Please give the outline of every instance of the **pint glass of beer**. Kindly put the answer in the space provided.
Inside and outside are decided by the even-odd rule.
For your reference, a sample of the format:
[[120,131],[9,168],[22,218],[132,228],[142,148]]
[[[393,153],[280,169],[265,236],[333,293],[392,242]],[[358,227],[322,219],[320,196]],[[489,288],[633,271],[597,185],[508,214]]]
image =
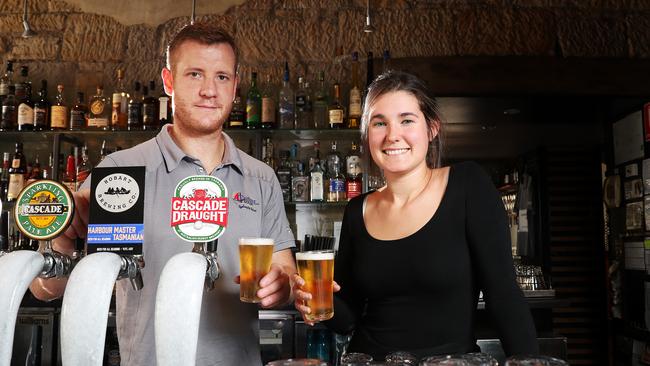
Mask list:
[[255,295],[260,288],[259,282],[269,271],[272,260],[274,241],[272,238],[239,238],[240,265],[240,300],[244,302],[253,303],[258,303],[262,300]]
[[304,279],[305,283],[301,288],[311,294],[313,298],[306,303],[311,309],[311,313],[304,315],[306,321],[322,321],[332,318],[334,314],[333,303],[333,285],[334,263],[334,251],[309,251],[296,253],[296,258],[299,275]]

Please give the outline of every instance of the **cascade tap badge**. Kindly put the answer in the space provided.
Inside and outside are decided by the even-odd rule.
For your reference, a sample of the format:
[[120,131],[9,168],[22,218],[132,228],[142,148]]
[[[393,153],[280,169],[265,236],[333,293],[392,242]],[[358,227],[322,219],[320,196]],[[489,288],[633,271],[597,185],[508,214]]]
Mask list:
[[144,240],[144,222],[145,167],[103,167],[93,169],[91,177],[91,187],[87,241],[88,254],[99,252],[110,252],[122,255],[137,255],[142,254],[142,244]]
[[227,225],[228,211],[228,195],[226,186],[220,179],[206,175],[196,175],[183,179],[176,187],[171,204],[171,225],[178,236],[184,240],[192,242],[205,242],[217,239],[223,234]]
[[19,230],[24,234],[32,239],[39,240],[47,240],[57,236],[67,228],[71,222],[74,215],[74,201],[70,192],[65,186],[57,182],[48,180],[39,180],[28,185],[22,190],[18,196],[14,210],[14,219]]

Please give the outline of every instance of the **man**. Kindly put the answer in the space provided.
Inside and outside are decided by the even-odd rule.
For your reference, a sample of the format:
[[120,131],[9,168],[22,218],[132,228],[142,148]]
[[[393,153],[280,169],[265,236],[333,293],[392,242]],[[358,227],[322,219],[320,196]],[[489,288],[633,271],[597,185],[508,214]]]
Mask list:
[[[155,295],[160,274],[166,262],[175,254],[190,251],[192,244],[179,239],[169,226],[173,191],[179,181],[190,175],[209,174],[222,179],[228,188],[230,197],[248,197],[244,205],[231,201],[227,229],[219,241],[218,255],[224,277],[216,282],[214,291],[203,294],[197,356],[197,365],[260,365],[257,306],[240,302],[238,280],[238,238],[243,236],[275,238],[275,249],[271,271],[260,282],[262,287],[258,292],[263,308],[280,306],[291,302],[289,276],[297,271],[289,248],[294,247],[294,239],[286,218],[281,189],[272,169],[240,151],[222,130],[231,110],[238,82],[237,69],[237,48],[232,38],[225,32],[211,25],[198,23],[183,28],[170,43],[167,52],[167,64],[162,73],[165,91],[172,96],[174,123],[163,128],[155,138],[129,149],[109,155],[99,166],[146,166],[144,256],[146,265],[143,271],[144,289],[135,292],[128,281],[118,281],[117,286],[117,323],[122,365],[155,365],[154,324]],[[73,239],[86,236],[87,230],[89,190],[85,187],[74,195],[78,210],[71,226],[54,244],[55,249],[65,253],[71,253]],[[37,280],[30,287],[35,296],[42,299],[51,299],[62,295],[66,280]]]

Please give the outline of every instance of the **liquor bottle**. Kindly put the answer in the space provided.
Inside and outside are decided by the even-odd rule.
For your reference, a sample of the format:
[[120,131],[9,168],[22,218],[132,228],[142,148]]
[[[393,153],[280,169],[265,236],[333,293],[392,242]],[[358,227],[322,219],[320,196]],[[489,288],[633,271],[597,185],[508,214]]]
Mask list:
[[[28,75],[28,70],[27,66],[21,66],[21,82],[16,84],[16,91],[15,97],[17,106],[17,131],[34,131],[34,106],[32,102],[32,91],[31,82],[27,79]],[[20,93],[17,91],[19,90],[18,86],[20,86]]]
[[313,127],[317,129],[321,129],[326,127],[328,123],[329,118],[328,117],[328,99],[327,88],[325,82],[324,76],[324,72],[321,71],[319,74],[319,83],[318,88],[314,96],[313,110],[314,116],[314,123]]
[[262,150],[262,154],[263,162],[270,166],[273,170],[276,170],[277,166],[276,161],[274,157],[274,145],[270,138],[266,138],[262,146],[263,152]]
[[364,95],[367,94],[368,88],[374,79],[374,64],[373,57],[374,57],[372,52],[368,51],[367,55],[366,80],[366,85],[364,93]]
[[73,192],[76,191],[76,176],[75,157],[71,154],[67,156],[66,163],[66,168],[63,176],[62,183]]
[[127,130],[127,118],[129,97],[124,84],[124,69],[117,69],[117,85],[112,97],[112,103],[111,126],[113,130]]
[[274,88],[271,82],[271,75],[267,75],[266,83],[262,91],[262,103],[261,124],[262,129],[272,129],[276,128],[276,101]]
[[128,103],[128,107],[127,128],[129,131],[142,130],[142,125],[143,121],[142,114],[142,96],[140,91],[141,83],[137,80],[134,84],[134,91],[129,99]]
[[51,130],[62,130],[67,128],[68,116],[68,112],[67,107],[64,101],[64,95],[63,97],[64,87],[62,84],[57,84],[57,90],[58,92],[54,104],[51,106],[50,113],[51,120],[50,127]]
[[23,144],[19,142],[15,144],[15,152],[13,156],[11,166],[9,169],[9,182],[7,196],[7,201],[10,202],[15,200],[18,196],[23,187],[25,182],[26,166],[26,161],[23,152]]
[[111,113],[110,108],[109,110],[110,100],[103,94],[103,86],[99,85],[96,88],[96,94],[91,98],[89,111],[87,128],[91,130],[108,130],[110,125]]
[[37,101],[35,101],[34,106],[34,119],[33,123],[35,131],[41,131],[49,129],[49,114],[50,104],[47,98],[47,80],[41,80],[41,87],[38,93],[39,97]]
[[100,152],[100,156],[99,163],[101,163],[105,158],[108,154],[107,148],[106,145],[106,140],[103,140],[101,145]]
[[305,81],[303,77],[298,77],[298,88],[296,92],[295,99],[296,121],[296,127],[300,129],[307,129],[311,127],[313,118],[311,97],[310,95],[309,84]]
[[21,66],[20,73],[20,79],[14,84],[15,88],[15,98],[19,101],[24,99],[28,94],[31,96],[31,83],[28,78],[28,66]]
[[349,113],[347,127],[350,128],[359,128],[362,111],[361,108],[361,89],[359,83],[359,75],[358,52],[354,52],[352,55],[352,86],[349,92]]
[[162,126],[165,124],[172,123],[173,121],[172,114],[171,99],[166,93],[163,86],[160,96],[158,97],[159,125]]
[[88,114],[88,109],[84,102],[84,92],[77,92],[77,98],[74,106],[70,110],[69,130],[80,130],[84,129],[87,123],[86,119]]
[[49,155],[48,162],[47,166],[42,167],[41,170],[41,175],[42,179],[45,179],[56,180],[56,179],[52,177],[52,173],[53,157],[51,153]]
[[285,69],[284,71],[282,87],[279,94],[279,127],[283,129],[291,129],[295,128],[294,92],[290,84],[290,80],[288,62],[285,62]]
[[342,105],[340,101],[340,85],[337,83],[335,83],[333,89],[334,91],[332,101],[329,107],[328,111],[329,123],[329,127],[333,129],[338,129],[343,127],[345,113]]
[[309,179],[305,172],[305,167],[304,163],[298,161],[295,171],[296,172],[292,177],[292,196],[291,198],[293,202],[305,202],[309,201],[310,196]]
[[4,203],[7,199],[7,195],[9,184],[9,180],[10,158],[10,152],[4,152],[3,155],[2,169],[0,173],[0,203]]
[[9,94],[7,94],[2,102],[2,109],[0,119],[0,131],[11,131],[16,129],[17,121],[17,107],[15,98],[14,93],[15,88],[13,84],[8,87],[9,91]]
[[284,202],[290,202],[291,196],[292,174],[289,158],[290,154],[288,150],[281,150],[279,153],[280,159],[279,166],[276,173],[278,178],[279,183],[282,191]]
[[38,180],[43,179],[42,176],[42,172],[39,160],[39,155],[37,154],[34,161],[32,165],[32,169],[26,182],[26,184],[30,184]]
[[251,84],[247,95],[246,104],[246,129],[256,129],[260,127],[261,121],[261,104],[262,102],[261,95],[257,87],[257,73],[252,71],[251,76]]
[[90,174],[92,169],[92,166],[89,161],[88,151],[87,145],[84,145],[81,150],[81,162],[76,168],[76,185],[74,189],[79,190],[82,184],[83,184]]
[[337,148],[336,141],[332,141],[330,153],[328,155],[326,159],[327,173],[326,171],[327,177],[326,187],[327,193],[327,202],[337,202],[346,200],[345,183],[345,178],[341,171],[341,164],[342,160]]
[[4,74],[0,79],[0,104],[9,94],[9,86],[13,84],[13,61],[6,61],[6,70]]
[[154,130],[158,129],[160,125],[159,102],[156,98],[151,95],[155,89],[155,81],[150,80],[148,89],[144,86],[143,111],[143,130]]
[[310,166],[312,166],[310,170],[310,200],[313,202],[322,202],[324,198],[324,172],[321,165],[320,158],[320,152],[318,148],[318,141],[315,141],[314,144],[315,151],[315,155],[310,160]]
[[320,157],[319,159],[320,154],[319,150],[320,146],[319,140],[315,140],[313,144],[314,151],[312,155],[308,158],[308,171],[312,170],[315,164],[320,163]]
[[240,129],[244,127],[244,123],[246,119],[246,112],[245,108],[241,99],[241,91],[238,86],[236,93],[231,112],[229,116],[229,127],[231,128]]
[[358,151],[358,147],[356,143],[352,142],[351,150],[346,158],[346,191],[347,199],[350,200],[355,197],[362,193],[362,174],[361,159]]

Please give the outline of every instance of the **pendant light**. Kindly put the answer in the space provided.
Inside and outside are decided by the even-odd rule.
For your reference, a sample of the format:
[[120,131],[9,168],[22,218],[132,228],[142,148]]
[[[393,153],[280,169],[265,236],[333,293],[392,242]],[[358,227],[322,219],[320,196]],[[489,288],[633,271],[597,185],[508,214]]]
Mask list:
[[374,32],[375,28],[373,27],[371,23],[370,12],[370,0],[367,0],[367,3],[366,22],[364,27],[363,30],[365,33],[370,33]]
[[192,7],[191,20],[190,24],[192,24],[192,26],[195,22],[195,16],[196,0],[192,0]]
[[37,33],[31,29],[28,20],[27,0],[24,0],[23,5],[24,5],[23,20],[23,24],[24,30],[22,34],[23,39],[24,38],[29,38],[35,36]]

